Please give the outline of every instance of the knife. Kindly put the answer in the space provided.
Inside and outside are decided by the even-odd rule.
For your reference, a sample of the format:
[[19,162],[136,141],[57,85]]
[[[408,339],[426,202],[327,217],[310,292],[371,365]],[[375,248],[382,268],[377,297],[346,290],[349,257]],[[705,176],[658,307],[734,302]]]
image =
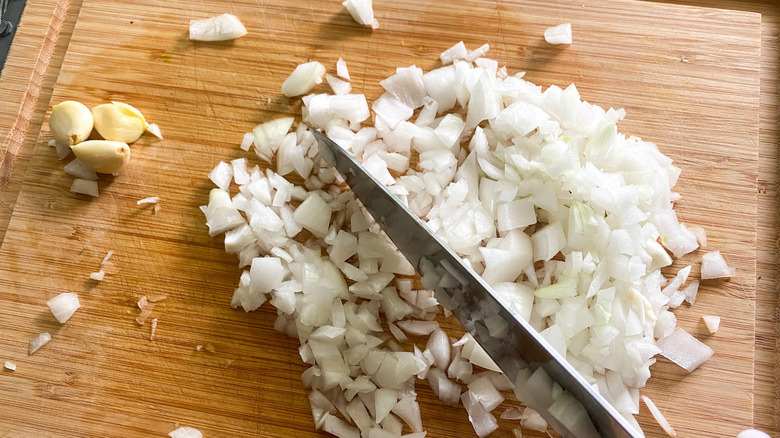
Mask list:
[[[547,422],[563,437],[637,438],[641,435],[556,351],[526,321],[512,313],[504,300],[433,233],[429,230],[425,224],[345,150],[317,129],[309,126],[319,145],[319,151],[324,160],[338,171],[367,210],[402,253],[421,275],[424,286],[432,288],[438,302],[452,312],[516,387],[515,392],[524,403],[538,411]],[[497,314],[503,323],[500,337],[492,336],[486,324],[488,318],[496,319]]]

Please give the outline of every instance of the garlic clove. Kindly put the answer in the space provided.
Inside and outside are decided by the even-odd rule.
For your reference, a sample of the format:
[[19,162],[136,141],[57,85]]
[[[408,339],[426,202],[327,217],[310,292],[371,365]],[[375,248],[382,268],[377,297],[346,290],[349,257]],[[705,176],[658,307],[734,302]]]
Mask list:
[[49,121],[49,126],[52,134],[56,142],[60,144],[70,146],[84,141],[88,138],[92,131],[94,122],[93,116],[89,109],[84,105],[75,101],[65,101],[52,107],[52,112]]
[[105,173],[116,174],[126,165],[130,158],[130,148],[126,143],[122,142],[102,140],[89,140],[70,147],[74,154],[86,167],[99,173]]
[[137,140],[143,133],[146,129],[146,120],[140,111],[130,105],[119,102],[112,102],[109,104],[103,104],[92,108],[92,112],[95,128],[104,139],[111,141],[117,141],[127,143],[131,143]]

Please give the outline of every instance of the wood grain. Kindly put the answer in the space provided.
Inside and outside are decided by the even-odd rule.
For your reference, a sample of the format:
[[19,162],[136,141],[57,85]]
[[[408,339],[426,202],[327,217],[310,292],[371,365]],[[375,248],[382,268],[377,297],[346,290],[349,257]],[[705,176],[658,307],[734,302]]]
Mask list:
[[[289,6],[234,3],[228,9],[242,18],[251,34],[230,44],[194,44],[186,40],[186,20],[225,12],[224,4],[174,1],[167,4],[85,1],[58,79],[52,103],[75,97],[89,105],[117,99],[134,104],[165,130],[165,142],[145,137],[133,146],[134,162],[120,178],[101,180],[102,197],[93,201],[67,192],[71,181],[47,144],[46,127],[37,142],[0,254],[1,330],[12,335],[0,340],[0,354],[18,363],[11,385],[0,390],[0,399],[9,408],[0,414],[0,433],[13,436],[128,436],[163,435],[178,422],[198,427],[209,436],[315,436],[308,405],[298,377],[301,371],[296,342],[272,331],[275,314],[269,307],[250,315],[228,309],[227,303],[238,276],[235,259],[222,252],[220,239],[208,239],[197,206],[204,202],[209,185],[205,175],[217,161],[243,155],[236,146],[242,134],[256,123],[281,114],[297,114],[297,103],[279,97],[278,86],[296,63],[315,58],[331,68],[340,55],[350,63],[354,88],[372,98],[381,93],[377,82],[402,64],[433,68],[439,52],[461,38],[472,47],[489,41],[493,58],[542,85],[576,82],[584,98],[603,106],[623,106],[629,113],[620,130],[654,141],[684,169],[678,189],[684,196],[678,207],[681,219],[705,225],[713,248],[721,249],[740,272],[731,282],[706,285],[695,307],[677,312],[683,326],[703,336],[700,314],[724,313],[723,330],[705,340],[718,352],[711,362],[688,377],[664,360],[654,367],[655,379],[647,390],[683,436],[731,436],[752,422],[756,220],[756,144],[758,137],[759,16],[754,14],[629,2],[561,2],[553,10],[544,2],[471,2],[454,7],[398,2],[376,8],[382,28],[374,33],[355,26],[337,3]],[[428,436],[473,436],[463,410],[440,407],[423,383],[419,384]],[[156,342],[148,342],[148,327],[134,327],[135,301],[141,294],[170,293],[154,314],[161,319]],[[83,308],[63,327],[48,315],[45,300],[62,291],[81,291]],[[539,40],[545,27],[564,21],[574,22],[576,45],[554,49]],[[97,286],[85,281],[108,249],[115,249],[117,271]],[[55,340],[33,356],[26,357],[27,339],[43,330],[51,330]],[[163,197],[163,210],[157,215],[135,206],[135,200],[151,195]],[[661,436],[643,410],[642,421],[651,436]],[[212,343],[216,352],[195,352],[194,345]],[[507,423],[496,436],[511,436]]]

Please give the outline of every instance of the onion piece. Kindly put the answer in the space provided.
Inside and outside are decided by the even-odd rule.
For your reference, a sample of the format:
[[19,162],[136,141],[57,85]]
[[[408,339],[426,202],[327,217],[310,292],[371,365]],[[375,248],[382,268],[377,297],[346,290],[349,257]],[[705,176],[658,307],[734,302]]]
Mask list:
[[62,293],[47,301],[47,305],[58,322],[65,323],[75,312],[80,306],[77,293]]
[[661,354],[686,370],[692,372],[711,357],[713,353],[712,349],[699,341],[681,328],[676,328],[672,334],[658,340],[657,345],[661,350]]
[[151,134],[159,139],[164,139],[164,138],[158,125],[154,123],[152,123],[146,125],[146,130]]
[[336,95],[346,95],[351,91],[352,87],[350,83],[346,81],[340,79],[329,74],[326,74],[325,78],[331,88]]
[[13,363],[9,361],[5,361],[4,366],[4,368],[10,371],[15,371],[16,369],[16,365]]
[[156,204],[160,202],[160,198],[158,197],[146,197],[148,198],[144,198],[137,201],[137,205],[148,204]]
[[158,322],[158,318],[153,318],[151,324],[150,341],[154,341]]
[[713,251],[704,254],[702,257],[701,274],[702,279],[726,278],[734,276],[736,271],[735,267],[729,267],[720,252],[721,251]]
[[281,93],[288,97],[300,96],[309,92],[313,87],[321,82],[326,70],[322,64],[316,61],[311,62],[298,65],[282,85]]
[[550,44],[572,44],[572,32],[571,23],[564,23],[559,25],[545,29],[544,36],[546,42]]
[[247,34],[247,29],[235,15],[225,13],[217,16],[204,19],[194,20],[190,20],[189,31],[189,39],[193,41],[204,41],[208,42],[232,40],[243,36]]
[[44,332],[32,338],[29,343],[28,355],[31,355],[51,340],[51,336],[48,332]]
[[441,53],[440,58],[443,65],[452,64],[456,60],[465,59],[468,54],[468,52],[463,41],[458,42],[458,43]]
[[101,271],[91,273],[89,277],[92,280],[98,281],[102,281],[104,279],[105,273],[103,270],[99,270]]
[[341,58],[339,58],[336,65],[337,71],[337,75],[342,78],[348,81],[351,80],[350,77],[347,66],[346,62]]
[[372,0],[345,0],[342,4],[357,23],[362,25],[369,26],[374,29],[378,29],[379,25],[378,21],[374,18],[374,14],[372,4]]
[[241,150],[248,151],[253,143],[254,143],[255,139],[254,133],[250,132],[251,133],[245,133],[239,146]]
[[710,334],[713,334],[717,332],[720,324],[720,316],[703,315],[702,318]]
[[642,399],[656,421],[667,434],[671,437],[676,437],[677,433],[658,409],[653,401],[649,397],[642,395]]
[[198,430],[192,427],[182,426],[168,433],[171,438],[202,438],[202,433]]
[[95,197],[99,196],[98,185],[97,181],[87,180],[85,179],[75,178],[71,186],[70,191]]
[[94,181],[98,179],[98,176],[96,172],[90,169],[79,160],[75,159],[64,167],[64,171],[69,174],[74,176],[76,178],[85,180]]

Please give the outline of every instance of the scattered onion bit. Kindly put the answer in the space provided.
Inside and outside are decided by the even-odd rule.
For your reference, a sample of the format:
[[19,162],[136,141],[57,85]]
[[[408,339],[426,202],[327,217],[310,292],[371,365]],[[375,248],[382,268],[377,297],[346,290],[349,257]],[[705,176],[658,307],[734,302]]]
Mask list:
[[164,139],[160,129],[158,125],[153,123],[151,124],[147,124],[146,129],[149,133],[160,139]]
[[215,347],[210,343],[206,343],[208,344],[205,347],[206,351],[210,352],[211,353],[215,353],[216,351]]
[[160,199],[161,198],[154,196],[156,197],[149,197],[141,199],[137,201],[137,205],[148,204],[155,204],[159,203]]
[[155,303],[165,300],[168,298],[168,294],[158,294],[160,295],[155,295],[151,296],[148,298],[148,302]]
[[172,438],[202,438],[202,433],[198,430],[194,428],[190,427],[182,426],[167,434]]
[[51,340],[51,336],[47,331],[36,336],[30,340],[29,344],[28,355],[31,355]]
[[105,275],[105,273],[103,270],[99,270],[101,271],[91,273],[89,277],[92,280],[98,281],[98,282],[103,280]]
[[717,332],[719,328],[721,318],[719,316],[703,315],[702,318],[710,334],[713,334]]
[[151,322],[151,328],[150,337],[150,341],[154,341],[155,337],[155,333],[157,328],[158,320],[158,318],[153,318]]
[[544,35],[545,40],[550,44],[572,44],[572,32],[571,23],[565,23],[560,25],[549,28],[545,30]]
[[658,409],[652,400],[646,396],[642,394],[642,399],[650,411],[656,421],[667,434],[672,437],[676,437],[677,433]]
[[16,366],[13,362],[7,361],[5,361],[4,366],[4,368],[11,371],[15,371],[16,370]]

